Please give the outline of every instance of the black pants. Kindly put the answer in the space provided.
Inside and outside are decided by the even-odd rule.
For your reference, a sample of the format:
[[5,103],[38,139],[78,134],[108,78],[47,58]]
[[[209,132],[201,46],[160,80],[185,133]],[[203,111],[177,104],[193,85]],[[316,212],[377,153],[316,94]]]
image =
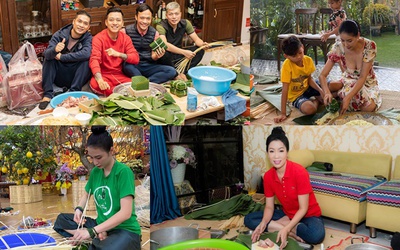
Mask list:
[[[93,239],[92,243],[89,248],[89,250],[114,250],[112,249],[121,250],[141,250],[141,242],[140,235],[121,229],[114,229],[107,232],[108,236],[105,240],[100,240],[97,238]],[[76,222],[73,221],[74,214],[68,213],[62,213],[58,215],[53,228],[56,232],[65,237],[71,237],[73,236],[69,233],[64,230],[76,230],[78,226]],[[97,225],[96,221],[92,218],[86,216],[86,221],[84,226],[89,228],[93,227]]]
[[[159,64],[168,65],[172,66],[176,68],[175,65],[180,59],[184,58],[184,56],[180,54],[175,54],[167,51],[162,58],[161,57],[158,61]],[[197,52],[194,58],[192,58],[189,68],[186,69],[184,73],[186,74],[188,69],[189,69],[196,66],[202,59],[204,55],[204,50],[201,50]],[[192,51],[194,51],[199,47],[192,47],[188,48],[185,48]]]
[[65,88],[71,91],[81,91],[82,87],[90,80],[91,76],[91,72],[89,66],[89,61],[84,61],[67,63],[61,62],[58,60],[55,59],[51,60],[45,60],[43,64],[42,73],[42,85],[45,97],[53,98],[53,83],[57,86],[61,88]]

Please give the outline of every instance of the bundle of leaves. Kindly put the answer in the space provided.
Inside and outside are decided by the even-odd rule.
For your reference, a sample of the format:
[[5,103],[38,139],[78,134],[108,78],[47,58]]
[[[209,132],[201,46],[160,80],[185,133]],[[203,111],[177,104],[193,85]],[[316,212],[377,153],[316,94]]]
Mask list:
[[104,100],[98,100],[99,104],[102,105],[102,110],[97,112],[93,112],[93,116],[90,122],[91,125],[149,125],[147,124],[156,125],[165,125],[169,124],[176,125],[182,125],[185,119],[185,116],[178,105],[175,104],[175,101],[170,94],[167,92],[157,97],[152,96],[146,97],[137,97],[125,96],[120,94],[114,93]]

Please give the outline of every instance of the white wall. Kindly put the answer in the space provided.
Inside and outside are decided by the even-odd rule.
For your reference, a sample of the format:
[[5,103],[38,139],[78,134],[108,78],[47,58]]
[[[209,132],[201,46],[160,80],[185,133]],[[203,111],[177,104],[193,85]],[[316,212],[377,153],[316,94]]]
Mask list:
[[242,19],[241,38],[241,43],[245,44],[249,44],[250,42],[250,32],[249,30],[250,26],[247,26],[246,28],[246,19],[250,18],[250,0],[242,0],[244,1],[243,14]]

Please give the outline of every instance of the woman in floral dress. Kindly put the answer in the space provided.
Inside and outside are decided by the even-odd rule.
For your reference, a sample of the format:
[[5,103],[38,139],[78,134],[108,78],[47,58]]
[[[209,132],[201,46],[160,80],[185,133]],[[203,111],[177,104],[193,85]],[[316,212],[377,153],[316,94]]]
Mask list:
[[382,102],[379,90],[377,79],[373,69],[373,63],[376,56],[377,49],[374,41],[361,37],[359,26],[354,20],[347,20],[342,22],[339,29],[340,41],[336,43],[328,54],[328,60],[320,74],[319,79],[321,86],[324,91],[324,101],[325,105],[329,104],[332,100],[333,96],[328,87],[327,77],[336,62],[338,63],[342,71],[342,76],[339,82],[331,82],[331,89],[337,90],[337,95],[342,101],[340,112],[342,114],[347,111],[376,111],[380,107]]

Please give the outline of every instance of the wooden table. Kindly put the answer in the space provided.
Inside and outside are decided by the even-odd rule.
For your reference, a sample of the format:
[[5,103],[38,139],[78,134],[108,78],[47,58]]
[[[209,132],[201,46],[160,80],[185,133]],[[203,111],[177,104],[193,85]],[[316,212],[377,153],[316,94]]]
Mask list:
[[[174,95],[171,96],[175,99],[177,105],[180,107],[182,111],[185,115],[185,120],[187,120],[199,117],[203,115],[211,113],[222,110],[224,109],[224,105],[222,101],[222,96],[214,96],[217,98],[218,102],[220,105],[216,107],[211,107],[210,105],[207,109],[203,110],[194,111],[194,112],[187,111],[187,96],[182,97],[178,97]],[[197,100],[197,105],[198,107],[201,103],[203,97],[207,97],[205,95],[199,94]],[[239,93],[238,96],[244,98],[247,102],[251,101],[249,96],[244,96]]]
[[[175,95],[170,95],[173,97],[177,104],[185,115],[185,121],[202,116],[203,115],[223,110],[224,109],[224,105],[222,101],[222,96],[214,96],[218,99],[219,106],[213,107],[209,106],[208,108],[204,110],[200,110],[192,112],[187,111],[187,96],[182,97],[178,97]],[[27,123],[31,120],[36,118],[32,116],[28,118],[21,119],[21,121],[13,122],[6,125],[23,125]],[[68,110],[70,115],[74,116],[79,113],[79,108],[77,107],[73,107],[75,108],[69,108]],[[203,97],[207,97],[205,95],[199,94],[197,99],[197,103],[198,107],[201,103]],[[239,93],[238,96],[244,98],[247,102],[251,101],[249,96],[244,96]],[[50,114],[40,115],[44,118],[48,116]],[[37,110],[36,109],[31,112],[37,112]]]

